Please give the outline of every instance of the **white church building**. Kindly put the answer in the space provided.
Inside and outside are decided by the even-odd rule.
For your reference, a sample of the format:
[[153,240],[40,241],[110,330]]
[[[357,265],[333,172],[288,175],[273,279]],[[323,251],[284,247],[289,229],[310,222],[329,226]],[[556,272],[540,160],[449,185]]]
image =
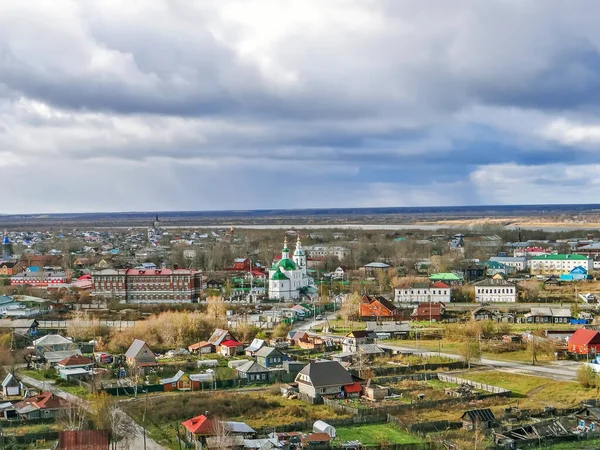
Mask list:
[[284,242],[284,246],[281,259],[275,263],[269,271],[269,298],[274,299],[296,299],[300,297],[302,290],[309,294],[314,294],[316,291],[312,278],[307,275],[306,256],[301,243],[299,235],[295,251],[291,260],[287,244],[287,238]]

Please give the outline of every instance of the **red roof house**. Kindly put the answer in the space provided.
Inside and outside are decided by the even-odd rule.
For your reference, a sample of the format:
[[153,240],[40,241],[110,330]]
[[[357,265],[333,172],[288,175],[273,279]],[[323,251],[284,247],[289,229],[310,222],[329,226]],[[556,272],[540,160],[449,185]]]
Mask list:
[[209,419],[204,415],[200,415],[183,422],[181,423],[186,430],[186,435],[188,440],[193,443],[198,441],[201,437],[205,436],[209,436],[213,434],[215,429],[215,424]]
[[243,343],[241,343],[235,340],[228,340],[221,342],[219,349],[220,353],[224,356],[230,357],[235,356],[244,352],[244,347]]
[[573,353],[586,355],[589,354],[596,354],[600,353],[600,332],[593,330],[582,328],[580,328],[571,336],[568,342],[568,351]]

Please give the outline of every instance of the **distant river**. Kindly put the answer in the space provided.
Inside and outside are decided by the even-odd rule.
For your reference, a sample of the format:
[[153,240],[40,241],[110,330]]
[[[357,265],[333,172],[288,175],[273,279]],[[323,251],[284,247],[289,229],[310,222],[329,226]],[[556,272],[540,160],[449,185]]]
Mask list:
[[[196,227],[191,225],[181,226],[168,226],[164,228],[173,229],[188,229],[192,228],[215,229],[219,229],[228,228],[232,226],[236,229],[279,230],[297,229],[314,230],[324,229],[373,230],[393,231],[398,230],[428,230],[451,229],[482,229],[483,227],[477,225],[471,226],[440,224],[355,224],[265,224],[245,225],[218,224],[214,225],[204,225]],[[520,226],[510,225],[503,228],[511,231],[519,228],[523,230],[542,230],[552,232],[598,230],[598,228],[588,228],[571,226],[567,225],[563,226]]]

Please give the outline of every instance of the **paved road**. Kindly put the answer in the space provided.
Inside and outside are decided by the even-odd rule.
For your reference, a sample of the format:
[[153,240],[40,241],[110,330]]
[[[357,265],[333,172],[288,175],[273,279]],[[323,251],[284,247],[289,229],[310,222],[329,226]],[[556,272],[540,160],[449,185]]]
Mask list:
[[[165,448],[157,443],[146,434],[146,445],[144,446],[143,428],[139,425],[128,415],[119,409],[118,412],[122,421],[129,421],[131,427],[137,431],[128,442],[121,442],[118,446],[118,450],[165,450]],[[20,375],[19,377],[23,383],[37,388],[41,390],[49,391],[53,393],[57,396],[71,402],[77,403],[89,408],[90,404],[81,398],[62,390],[58,387],[54,385],[54,382],[48,381],[40,381],[25,375]]]
[[[528,374],[556,380],[572,381],[577,379],[577,371],[581,364],[573,361],[560,361],[549,363],[532,365],[528,364],[508,361],[498,360],[491,358],[482,358],[479,364],[493,367],[499,370],[508,372]],[[385,344],[385,341],[380,341],[379,346],[385,349],[400,351],[408,353],[416,353],[428,356],[442,356],[454,359],[461,359],[460,355],[449,353],[440,353],[428,349],[418,348],[409,345],[403,346]],[[314,327],[321,327],[327,322],[323,320],[321,321],[314,321],[300,322],[295,329],[303,331],[307,331]],[[328,335],[321,335],[324,337],[333,337],[340,338],[340,336]],[[336,317],[332,314],[326,317],[330,320]]]
[[[519,373],[529,374],[551,379],[572,381],[576,379],[578,369],[580,364],[573,361],[561,361],[554,363],[550,363],[539,365],[533,365],[522,363],[498,360],[490,358],[482,358],[479,364],[485,365],[497,368],[504,371]],[[406,346],[389,345],[379,341],[380,348],[412,353],[418,353],[427,356],[442,356],[454,359],[462,359],[459,355],[448,353],[439,353],[435,351]]]

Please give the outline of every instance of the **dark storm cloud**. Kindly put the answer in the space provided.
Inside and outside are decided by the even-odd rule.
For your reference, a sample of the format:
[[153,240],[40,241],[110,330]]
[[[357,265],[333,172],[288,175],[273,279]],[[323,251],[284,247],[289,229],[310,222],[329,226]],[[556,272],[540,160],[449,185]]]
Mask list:
[[[58,193],[51,206],[57,210],[238,208],[424,204],[509,203],[528,202],[525,193],[555,202],[568,201],[576,186],[589,186],[585,193],[591,201],[600,193],[593,170],[600,162],[600,127],[596,118],[600,101],[600,31],[595,22],[600,5],[591,0],[577,4],[551,0],[433,1],[370,0],[361,2],[295,0],[215,1],[154,0],[146,2],[61,0],[23,5],[17,2],[0,3],[0,159],[0,170],[7,184],[27,178],[34,181],[9,199],[8,211],[45,210],[34,194],[43,187]],[[64,182],[71,183],[89,181],[109,197],[64,194]],[[142,185],[150,194],[142,199],[127,189]],[[565,183],[552,183],[538,173],[549,174]],[[293,191],[280,195],[277,187],[283,184]]]

